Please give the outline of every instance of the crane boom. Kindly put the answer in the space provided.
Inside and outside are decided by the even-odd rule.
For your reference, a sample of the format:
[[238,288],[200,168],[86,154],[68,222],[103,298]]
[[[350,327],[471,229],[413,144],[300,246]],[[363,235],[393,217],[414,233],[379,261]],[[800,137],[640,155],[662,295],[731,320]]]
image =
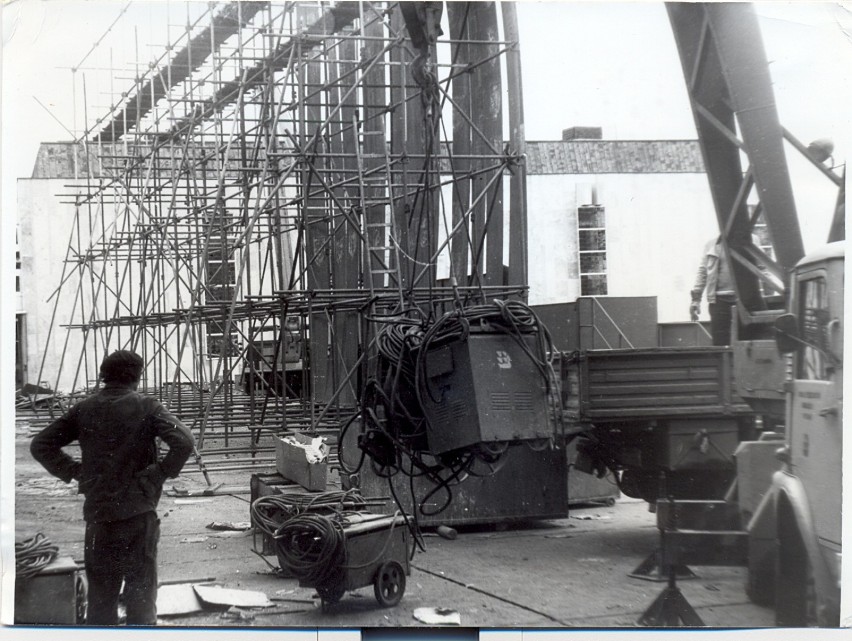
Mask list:
[[[731,259],[731,269],[739,302],[741,324],[744,328],[767,327],[784,308],[785,296],[771,296],[784,291],[779,285],[805,253],[783,147],[785,133],[779,121],[761,36],[753,6],[739,3],[667,3],[667,9],[683,69],[722,239]],[[761,219],[766,223],[773,250],[772,257],[752,243],[753,227]]]

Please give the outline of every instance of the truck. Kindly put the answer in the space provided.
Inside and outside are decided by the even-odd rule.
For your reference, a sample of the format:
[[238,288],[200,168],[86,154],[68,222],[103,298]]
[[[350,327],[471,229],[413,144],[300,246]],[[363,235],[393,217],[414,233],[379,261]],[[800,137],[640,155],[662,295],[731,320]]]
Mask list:
[[809,254],[800,261],[791,277],[789,311],[778,318],[775,324],[779,352],[789,355],[791,367],[785,386],[787,401],[784,442],[776,453],[783,467],[772,475],[771,484],[750,521],[749,594],[758,601],[775,603],[777,624],[787,626],[835,626],[839,625],[841,568],[841,511],[840,507],[842,456],[844,263],[845,241],[837,241]]
[[[579,436],[577,469],[600,474],[608,468],[619,476],[621,492],[650,502],[670,545],[660,554],[668,568],[683,564],[748,565],[747,593],[754,602],[774,606],[778,626],[838,626],[840,614],[842,422],[845,222],[845,177],[823,163],[830,154],[827,140],[806,146],[780,125],[754,8],[740,3],[669,3],[667,9],[680,56],[724,248],[738,299],[731,346],[710,348],[587,350],[562,357],[563,399],[574,423],[591,426]],[[826,245],[805,255],[784,145],[801,152],[839,191]],[[771,251],[754,243],[758,224],[767,230]],[[688,541],[715,542],[722,553],[713,555]],[[668,613],[644,620],[659,625],[676,618]]]
[[[754,512],[742,524],[748,535],[748,594],[757,602],[774,603],[778,626],[838,626],[840,613],[843,339],[844,323],[845,177],[826,164],[826,143],[805,145],[780,125],[759,28],[753,6],[735,3],[671,3],[666,5],[680,56],[722,238],[738,298],[733,348],[734,381],[737,392],[764,418],[767,427],[783,434],[773,467],[778,467]],[[825,246],[806,254],[785,154],[787,146],[801,153],[837,190],[837,199]],[[766,225],[772,245],[772,255],[753,245],[752,232],[759,221]],[[743,469],[738,475],[768,473],[772,470]]]

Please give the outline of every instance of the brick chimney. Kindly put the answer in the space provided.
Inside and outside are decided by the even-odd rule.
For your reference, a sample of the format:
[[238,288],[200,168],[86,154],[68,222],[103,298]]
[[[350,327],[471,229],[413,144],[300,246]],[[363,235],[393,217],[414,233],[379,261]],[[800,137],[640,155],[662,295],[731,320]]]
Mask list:
[[577,126],[562,130],[562,141],[587,140],[602,140],[602,127],[589,127]]

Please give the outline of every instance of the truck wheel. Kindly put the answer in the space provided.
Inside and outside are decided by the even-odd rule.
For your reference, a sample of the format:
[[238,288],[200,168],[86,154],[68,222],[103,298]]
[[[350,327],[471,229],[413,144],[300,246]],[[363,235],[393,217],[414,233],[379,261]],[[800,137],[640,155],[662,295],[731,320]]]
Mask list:
[[775,553],[756,559],[749,558],[748,573],[745,590],[749,600],[757,605],[768,607],[774,606],[775,602],[776,576],[776,564]]
[[380,566],[376,574],[374,581],[374,592],[378,603],[384,607],[392,607],[399,603],[404,593],[406,584],[406,579],[404,570],[401,564],[395,561],[387,561]]
[[803,540],[795,527],[789,525],[779,531],[775,593],[776,625],[784,627],[818,627],[818,607],[814,574]]

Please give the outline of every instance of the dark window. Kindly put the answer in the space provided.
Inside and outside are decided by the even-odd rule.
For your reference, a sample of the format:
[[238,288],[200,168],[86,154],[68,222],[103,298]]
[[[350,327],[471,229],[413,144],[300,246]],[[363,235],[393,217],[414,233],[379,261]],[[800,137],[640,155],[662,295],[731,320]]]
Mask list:
[[607,279],[606,275],[581,275],[581,294],[585,296],[602,296],[607,295]]
[[579,247],[580,251],[602,251],[606,249],[606,231],[602,229],[600,230],[585,230],[581,229],[579,232]]
[[212,357],[215,356],[238,356],[240,353],[239,342],[239,338],[237,334],[231,334],[230,339],[230,349],[228,349],[228,343],[222,334],[216,334],[208,333],[207,339],[208,343],[208,355]]
[[213,261],[208,261],[208,277],[207,279],[208,285],[228,285],[233,284],[236,278],[236,270],[234,261],[223,262]]
[[605,228],[605,212],[603,207],[597,206],[584,206],[579,208],[578,213],[579,229],[584,229]]
[[827,338],[828,332],[829,314],[826,283],[824,278],[820,277],[802,282],[800,291],[801,297],[800,307],[801,329],[802,338],[807,344],[802,351],[799,369],[799,376],[804,379],[815,380],[826,380],[828,376],[828,358],[827,354],[829,347]]
[[27,360],[26,347],[26,314],[16,314],[16,387],[20,387],[26,383]]
[[581,295],[588,296],[607,295],[606,223],[604,206],[598,205],[583,205],[578,210],[578,225],[579,267],[581,286]]
[[580,272],[586,274],[592,273],[597,274],[606,274],[606,252],[588,252],[580,254]]

